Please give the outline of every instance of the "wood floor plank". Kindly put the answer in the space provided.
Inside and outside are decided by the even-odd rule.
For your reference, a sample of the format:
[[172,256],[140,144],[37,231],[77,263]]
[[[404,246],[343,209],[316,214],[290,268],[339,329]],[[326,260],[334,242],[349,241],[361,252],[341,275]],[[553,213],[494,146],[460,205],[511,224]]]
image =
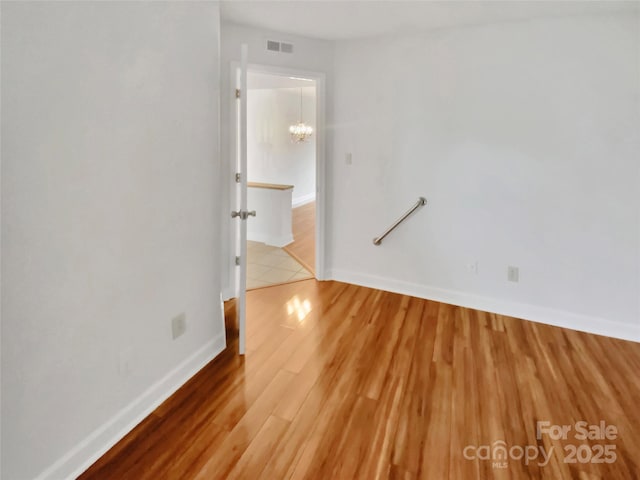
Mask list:
[[280,370],[258,400],[250,407],[242,418],[229,433],[224,443],[225,447],[215,452],[194,478],[198,479],[226,478],[230,471],[234,466],[261,429],[266,420],[270,417],[282,394],[293,379],[294,374]]
[[460,445],[471,445],[478,444],[478,425],[479,421],[477,381],[472,364],[471,348],[465,342],[466,337],[462,337],[454,346],[452,369],[463,374],[453,376],[451,402],[451,430],[450,434],[449,467],[449,478],[479,478],[478,463],[466,461]]
[[393,441],[398,425],[398,418],[400,414],[400,404],[406,388],[405,378],[401,376],[394,376],[390,372],[375,409],[373,418],[371,420],[371,431],[367,451],[352,478],[383,479],[387,477],[392,466],[393,448]]
[[392,464],[400,467],[415,475],[419,471],[423,452],[422,446],[427,432],[430,411],[426,408],[432,381],[430,366],[432,362],[438,315],[440,305],[434,302],[423,302],[422,307],[422,314],[418,323],[417,342],[413,361],[410,365],[405,393],[401,401],[397,432],[394,441]]
[[240,480],[247,479],[259,478],[265,466],[265,462],[270,458],[287,428],[289,423],[274,416],[270,416],[244,452],[229,474],[227,478]]
[[380,396],[386,378],[394,357],[410,353],[408,352],[403,352],[400,346],[404,337],[406,344],[406,336],[411,330],[411,326],[405,326],[405,321],[410,298],[406,296],[402,296],[396,305],[396,298],[392,297],[390,303],[395,307],[380,312],[388,321],[379,323],[385,327],[374,333],[374,342],[369,347],[370,351],[376,352],[376,360],[375,364],[369,362],[370,366],[362,390],[362,394],[372,399],[377,400]]
[[387,474],[384,478],[388,478],[390,480],[415,480],[416,476],[410,472],[399,467],[395,465],[391,465]]
[[317,478],[358,478],[357,473],[360,467],[367,459],[375,432],[374,418],[378,402],[368,397],[357,395],[351,411],[345,420],[344,429],[345,433],[340,436],[340,440],[336,441],[333,455],[334,461],[329,463],[326,470],[330,474],[323,476],[312,474]]
[[[320,395],[327,399],[320,411],[312,412],[303,406],[296,416],[315,415],[315,422],[304,447],[297,459],[286,474],[286,478],[331,478],[332,460],[343,436],[347,433],[343,427],[349,419],[359,395],[355,394],[362,383],[361,357],[365,351],[364,347],[370,339],[372,328],[368,327],[362,329],[357,321],[346,323],[344,338],[352,338],[351,342],[336,342],[332,344],[333,351],[326,366],[305,403],[309,402],[312,404],[316,402],[315,396]],[[347,318],[353,320],[357,317],[357,312],[350,308]],[[363,288],[359,294],[369,296],[374,292]],[[353,355],[356,351],[360,355]],[[363,301],[360,305],[367,304]]]
[[[276,348],[270,355],[266,357],[260,365],[251,373],[247,372],[243,377],[242,382],[238,382],[234,390],[230,390],[214,415],[212,421],[218,425],[230,430],[240,421],[245,414],[263,393],[280,369],[283,352],[280,348]],[[283,340],[279,340],[279,346],[283,346],[292,334],[292,332],[282,328],[275,330],[286,333]]]
[[[87,479],[290,479],[493,479],[612,479],[629,480],[640,478],[640,344],[589,334],[342,283],[310,280],[250,292],[247,299],[247,332],[252,348],[246,357],[238,357],[234,306],[227,307],[228,347],[78,478]],[[532,446],[553,452],[545,465],[511,458],[503,466],[490,459],[466,458],[465,446],[495,445],[499,440],[510,446]],[[616,440],[536,437],[536,421],[573,426],[582,419],[592,425],[603,421],[618,428]],[[567,445],[589,449],[610,443],[618,456],[614,463],[565,463]]]
[[304,369],[295,376],[295,381],[293,381],[283,398],[276,408],[273,414],[280,418],[288,421],[292,421],[307,397],[309,393],[315,384],[323,368],[322,362],[308,362]]
[[267,479],[281,479],[290,478],[294,468],[298,463],[311,439],[310,435],[317,421],[317,413],[323,409],[326,401],[323,388],[315,387],[305,399],[300,409],[294,418],[262,472],[261,477]]
[[[442,448],[443,439],[449,439],[451,428],[452,367],[445,363],[432,362],[430,368],[432,372],[433,384],[428,407],[430,411],[429,418],[429,424],[423,444],[422,461],[418,474],[419,478],[452,478],[449,474],[449,465],[450,449],[446,445]],[[438,456],[434,454],[437,450]]]

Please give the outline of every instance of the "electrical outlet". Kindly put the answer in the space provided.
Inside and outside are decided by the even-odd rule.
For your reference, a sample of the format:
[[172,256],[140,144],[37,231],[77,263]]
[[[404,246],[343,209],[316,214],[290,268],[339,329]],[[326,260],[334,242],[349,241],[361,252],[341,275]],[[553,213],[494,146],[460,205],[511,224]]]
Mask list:
[[184,334],[186,330],[186,313],[181,313],[172,319],[171,326],[172,324],[172,336],[174,340]]
[[507,273],[507,277],[508,281],[515,282],[519,282],[519,268],[515,266],[508,266]]

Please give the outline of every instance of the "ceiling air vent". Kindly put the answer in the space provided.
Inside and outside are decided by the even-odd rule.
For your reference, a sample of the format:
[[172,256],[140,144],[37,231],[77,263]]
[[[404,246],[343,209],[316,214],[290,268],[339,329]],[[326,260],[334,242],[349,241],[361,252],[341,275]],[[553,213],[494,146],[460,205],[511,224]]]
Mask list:
[[279,52],[280,50],[280,42],[269,40],[267,40],[267,50],[272,51]]
[[272,40],[267,40],[267,50],[269,51],[285,53],[293,53],[293,44],[289,43],[276,41]]

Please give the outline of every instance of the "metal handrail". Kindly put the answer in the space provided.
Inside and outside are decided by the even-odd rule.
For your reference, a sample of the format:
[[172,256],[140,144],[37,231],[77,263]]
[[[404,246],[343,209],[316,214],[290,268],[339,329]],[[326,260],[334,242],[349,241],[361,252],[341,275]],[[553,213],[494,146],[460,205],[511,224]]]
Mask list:
[[380,245],[383,239],[396,228],[408,217],[420,207],[426,205],[427,201],[424,197],[419,197],[419,198],[415,205],[413,206],[406,212],[380,236],[373,239],[373,245]]

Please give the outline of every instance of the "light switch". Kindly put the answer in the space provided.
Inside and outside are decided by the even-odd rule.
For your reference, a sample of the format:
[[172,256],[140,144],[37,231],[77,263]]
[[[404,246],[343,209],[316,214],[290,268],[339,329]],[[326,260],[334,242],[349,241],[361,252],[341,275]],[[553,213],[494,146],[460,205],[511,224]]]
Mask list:
[[351,165],[352,163],[352,153],[346,153],[345,156],[345,162],[347,165]]

